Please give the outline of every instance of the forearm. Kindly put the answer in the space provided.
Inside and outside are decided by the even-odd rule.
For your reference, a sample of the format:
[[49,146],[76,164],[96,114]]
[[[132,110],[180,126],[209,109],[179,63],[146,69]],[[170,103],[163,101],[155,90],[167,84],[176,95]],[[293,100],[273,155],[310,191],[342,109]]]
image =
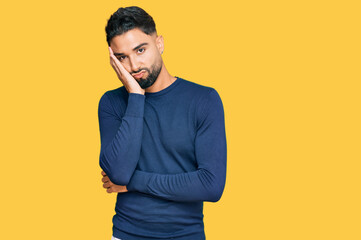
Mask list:
[[115,136],[110,134],[106,135],[102,138],[102,143],[99,161],[100,166],[108,176],[113,183],[120,185],[127,185],[135,169],[139,159],[140,153],[143,129],[144,98],[144,96],[137,94],[130,94],[129,96],[127,108],[119,126],[116,129],[116,125],[111,122],[105,122],[108,116],[103,116],[102,122],[104,131],[111,131],[112,129],[116,132]]
[[127,187],[129,191],[136,191],[148,194],[168,200],[179,201],[207,201],[214,202],[218,201],[221,197],[224,189],[226,176],[226,166],[222,164],[216,174],[204,169],[199,169],[197,171],[170,175],[150,173],[137,170],[134,173]]

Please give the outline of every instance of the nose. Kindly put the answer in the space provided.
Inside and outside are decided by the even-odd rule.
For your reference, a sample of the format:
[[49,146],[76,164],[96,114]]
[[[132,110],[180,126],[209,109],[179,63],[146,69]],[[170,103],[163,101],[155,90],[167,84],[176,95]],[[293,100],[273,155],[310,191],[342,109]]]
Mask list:
[[136,57],[129,57],[129,62],[131,70],[131,72],[135,72],[139,71],[140,67],[140,64]]

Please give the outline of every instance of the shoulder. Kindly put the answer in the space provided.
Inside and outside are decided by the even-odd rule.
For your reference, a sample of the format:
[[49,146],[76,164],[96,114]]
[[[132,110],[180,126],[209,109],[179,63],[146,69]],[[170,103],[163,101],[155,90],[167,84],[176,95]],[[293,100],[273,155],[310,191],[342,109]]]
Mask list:
[[123,99],[127,99],[128,95],[128,93],[125,88],[124,86],[120,87],[117,87],[119,88],[109,90],[104,93],[103,94],[100,99],[101,102],[104,98],[109,99],[114,100],[118,98],[119,100]]
[[187,90],[187,92],[189,92],[198,96],[202,96],[207,95],[210,91],[215,90],[214,88],[196,83],[192,81],[181,78],[182,82],[182,86],[183,90]]
[[180,86],[181,86],[179,90],[180,90],[185,97],[192,100],[192,104],[196,104],[198,109],[202,109],[207,102],[211,101],[220,101],[220,97],[216,89],[210,86],[202,85],[188,80],[182,79]]
[[112,112],[121,116],[124,112],[127,104],[128,97],[128,93],[125,88],[124,86],[118,88],[109,90],[102,94],[99,101],[99,105],[98,105],[100,110],[104,109],[105,110],[112,110]]
[[202,85],[188,80],[182,79],[182,83],[183,91],[186,92],[192,96],[196,99],[196,103],[199,107],[201,109],[213,103],[217,102],[222,103],[221,98],[218,92],[215,88],[208,86]]
[[182,79],[182,91],[188,95],[193,99],[192,104],[194,108],[198,125],[203,122],[206,118],[210,118],[212,116],[218,116],[220,117],[224,115],[223,103],[220,96],[218,92],[215,88],[208,86],[202,85],[188,80]]

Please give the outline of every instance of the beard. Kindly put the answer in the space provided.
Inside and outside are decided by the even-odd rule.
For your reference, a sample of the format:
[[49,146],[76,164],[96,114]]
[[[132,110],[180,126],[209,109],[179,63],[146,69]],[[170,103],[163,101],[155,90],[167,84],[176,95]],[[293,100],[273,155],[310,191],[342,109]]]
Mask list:
[[149,87],[153,85],[157,79],[161,71],[162,67],[162,61],[158,64],[156,64],[156,63],[151,66],[151,69],[147,68],[142,68],[135,72],[133,73],[137,73],[143,70],[148,72],[148,78],[147,76],[144,80],[142,77],[139,81],[137,81],[141,88],[144,89]]

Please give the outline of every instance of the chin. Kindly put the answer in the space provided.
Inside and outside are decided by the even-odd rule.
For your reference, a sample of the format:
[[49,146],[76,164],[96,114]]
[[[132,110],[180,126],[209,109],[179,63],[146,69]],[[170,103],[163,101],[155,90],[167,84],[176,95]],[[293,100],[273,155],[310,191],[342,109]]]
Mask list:
[[153,86],[154,82],[150,85],[143,85],[145,86],[140,85],[142,89],[145,89],[150,87]]
[[144,89],[151,87],[155,82],[156,81],[152,82],[151,82],[147,79],[142,79],[142,81],[138,82],[141,88]]

